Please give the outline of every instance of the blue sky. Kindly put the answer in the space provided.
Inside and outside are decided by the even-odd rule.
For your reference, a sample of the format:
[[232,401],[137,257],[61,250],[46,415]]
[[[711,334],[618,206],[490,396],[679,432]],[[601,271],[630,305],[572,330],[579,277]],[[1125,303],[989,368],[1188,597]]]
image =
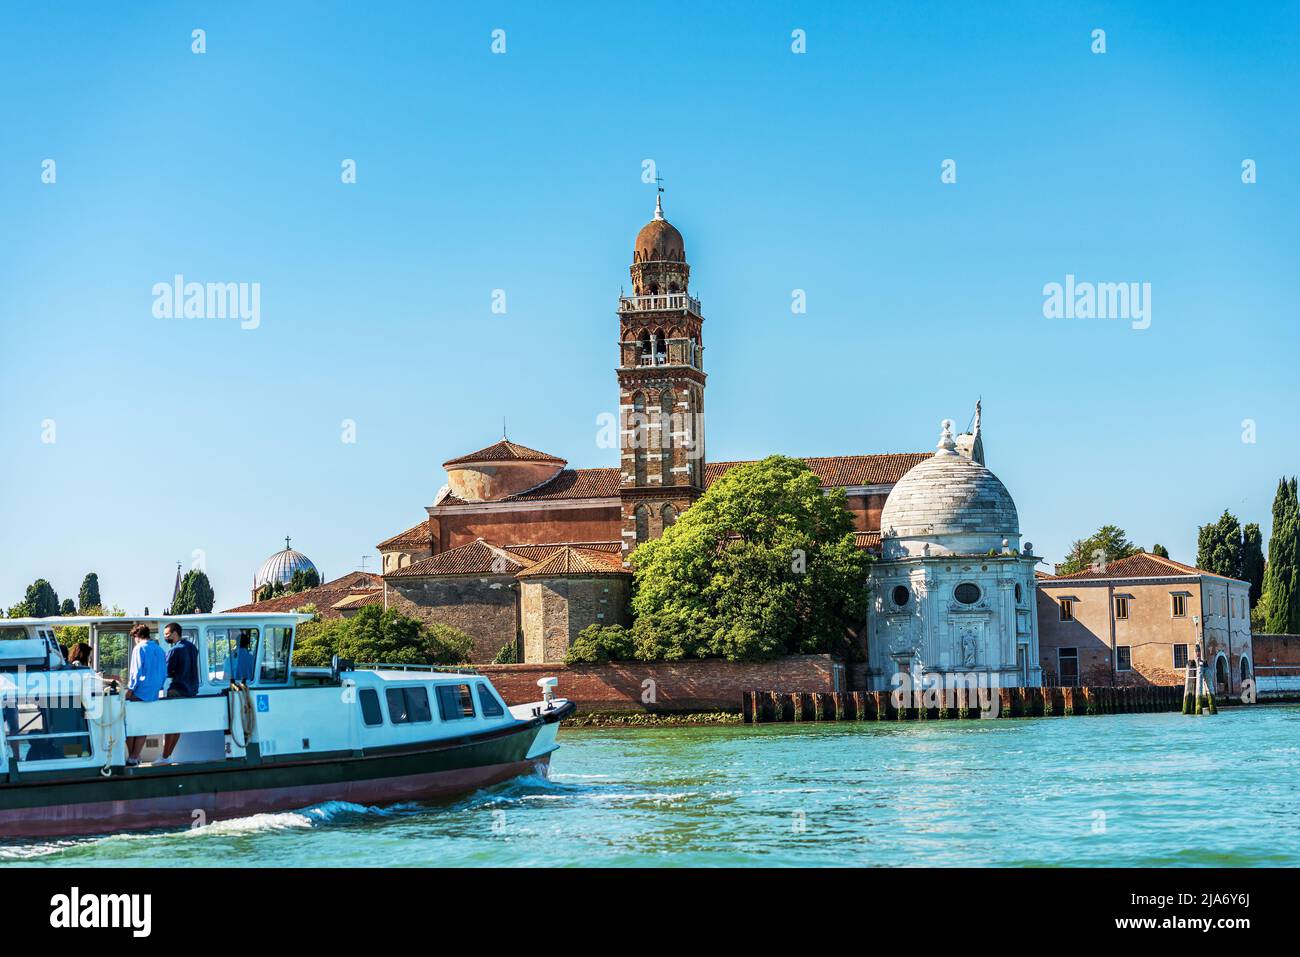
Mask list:
[[[1265,527],[1277,477],[1295,472],[1298,237],[1296,96],[1300,8],[1293,4],[663,4],[7,4],[0,9],[0,368],[6,384],[0,406],[0,604],[11,605],[37,576],[72,597],[85,571],[98,571],[105,599],[134,610],[167,602],[175,564],[202,550],[222,608],[244,600],[254,570],[288,533],[330,578],[357,566],[378,541],[416,522],[444,479],[439,462],[496,440],[506,416],[511,438],[587,466],[615,465],[614,452],[596,447],[597,415],[617,409],[615,298],[626,280],[633,236],[654,208],[641,163],[652,158],[665,181],[667,217],[682,230],[704,310],[710,459],[929,450],[944,416],[964,424],[982,394],[988,461],[1017,499],[1023,533],[1049,561],[1105,521],[1194,561],[1196,528],[1226,508]],[[1042,286],[1070,274],[1091,281],[1152,283],[1152,323],[1044,319]],[[179,273],[194,281],[261,283],[261,326],[247,331],[227,319],[155,319],[151,288]],[[357,184],[340,183],[342,160],[357,161]],[[206,29],[207,53],[191,53],[192,29]],[[492,290],[506,290],[507,314],[490,312]],[[806,290],[807,314],[791,314],[793,289]],[[1241,183],[1242,160],[1257,162],[1258,183]],[[940,183],[943,160],[957,161],[957,183]],[[791,53],[793,29],[806,30],[807,53]],[[496,28],[506,30],[506,54],[489,50]],[[342,420],[356,421],[356,443],[341,442]],[[42,161],[53,158],[58,180],[41,183]],[[1090,52],[1096,28],[1106,30],[1106,53]],[[1242,442],[1242,420],[1254,419],[1258,441]]]

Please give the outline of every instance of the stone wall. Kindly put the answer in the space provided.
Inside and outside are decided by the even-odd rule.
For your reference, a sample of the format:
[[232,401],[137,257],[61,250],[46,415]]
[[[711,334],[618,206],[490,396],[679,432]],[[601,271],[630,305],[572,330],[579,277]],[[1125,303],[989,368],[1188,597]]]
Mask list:
[[524,649],[524,661],[529,663],[562,662],[572,642],[581,631],[594,623],[630,625],[627,612],[629,579],[625,576],[598,576],[590,578],[525,579],[521,584],[521,621]]
[[434,536],[440,552],[469,543],[480,537],[491,543],[503,545],[597,542],[615,542],[620,540],[622,522],[618,500],[595,500],[590,507],[539,508],[535,506],[512,508],[507,504],[493,507],[460,506],[441,509],[431,522]]
[[566,666],[561,664],[488,665],[479,667],[511,705],[539,700],[538,679],[552,675],[558,679],[557,695],[574,700],[581,711],[623,711],[680,712],[719,710],[739,711],[744,691],[765,690],[824,692],[843,690],[843,673],[837,661],[829,655],[790,656],[769,662],[749,663],[714,660],[669,662],[633,662]]
[[519,585],[511,575],[496,576],[460,576],[435,579],[399,578],[385,580],[385,606],[421,620],[449,625],[468,634],[475,640],[471,660],[475,662],[491,662],[503,646],[516,641],[519,629],[516,596]]

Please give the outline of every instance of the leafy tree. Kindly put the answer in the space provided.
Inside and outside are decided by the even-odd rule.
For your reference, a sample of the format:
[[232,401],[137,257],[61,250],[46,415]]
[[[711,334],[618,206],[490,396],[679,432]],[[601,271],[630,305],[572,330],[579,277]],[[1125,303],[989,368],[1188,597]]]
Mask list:
[[620,625],[595,623],[581,631],[572,642],[565,656],[565,664],[588,663],[602,663],[614,660],[626,660],[635,658],[636,654],[635,644],[632,631]]
[[274,593],[272,584],[268,582],[263,584],[256,594],[256,598],[255,600],[259,602],[268,600],[273,597]]
[[1251,523],[1244,526],[1242,532],[1241,564],[1239,577],[1250,582],[1249,602],[1252,609],[1257,605],[1261,597],[1265,563],[1262,545],[1262,533],[1258,524]]
[[870,555],[855,546],[854,527],[842,490],[825,491],[804,462],[780,455],[731,468],[658,539],[641,543],[632,556],[635,592],[633,600],[635,654],[644,660],[720,657],[732,660],[760,660],[786,654],[847,650],[846,629],[861,627],[867,606],[866,581]]
[[1126,538],[1126,532],[1116,525],[1108,524],[1103,526],[1087,538],[1073,542],[1066,560],[1058,569],[1058,574],[1070,574],[1090,569],[1103,555],[1106,562],[1112,562],[1138,553],[1141,549]]
[[100,607],[102,604],[97,573],[93,572],[87,574],[84,578],[79,591],[77,606],[82,614],[89,614],[88,609]]
[[513,664],[518,662],[517,641],[511,641],[502,646],[493,660],[492,664]]
[[1226,509],[1217,521],[1200,527],[1198,533],[1197,566],[1218,575],[1231,578],[1241,578],[1241,555],[1242,547],[1240,521]]
[[211,612],[215,601],[213,589],[207,576],[202,570],[190,569],[183,578],[171,609],[171,615],[179,615],[199,613],[207,614]]
[[317,587],[321,584],[318,572],[313,567],[311,569],[299,569],[295,571],[284,590],[290,593],[294,593]]
[[1296,478],[1280,479],[1272,510],[1272,527],[1263,584],[1264,621],[1266,632],[1291,634],[1300,631],[1300,593],[1297,578],[1300,561],[1300,502],[1297,498]]
[[9,609],[8,618],[28,617],[52,617],[60,614],[60,602],[56,592],[46,579],[38,579],[28,587],[23,600]]
[[1151,553],[1153,555],[1164,558],[1170,558],[1169,553],[1165,546],[1158,543],[1153,545]]
[[75,616],[77,612],[76,606],[72,599],[69,598],[62,601],[59,612],[60,616]]
[[299,626],[295,643],[295,664],[326,666],[334,655],[359,663],[452,665],[467,663],[474,643],[470,636],[450,626],[438,623],[429,624],[377,605],[366,605],[350,618],[330,620],[316,619]]

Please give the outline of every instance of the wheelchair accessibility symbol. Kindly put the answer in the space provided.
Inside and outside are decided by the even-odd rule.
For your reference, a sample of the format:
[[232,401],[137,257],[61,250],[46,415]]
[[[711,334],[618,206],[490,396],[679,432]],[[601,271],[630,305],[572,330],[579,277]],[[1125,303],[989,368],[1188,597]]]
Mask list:
[[263,713],[269,712],[269,701],[267,695],[256,695],[256,712]]

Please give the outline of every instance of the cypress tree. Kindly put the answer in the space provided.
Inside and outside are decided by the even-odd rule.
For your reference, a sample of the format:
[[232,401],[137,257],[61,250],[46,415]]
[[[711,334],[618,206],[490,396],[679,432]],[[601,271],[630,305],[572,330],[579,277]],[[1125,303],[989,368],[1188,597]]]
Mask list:
[[1268,633],[1283,634],[1296,633],[1300,609],[1300,598],[1297,594],[1297,570],[1300,546],[1300,505],[1297,501],[1296,479],[1280,480],[1273,505],[1272,514],[1273,521],[1263,585],[1265,596],[1265,627]]
[[91,572],[86,575],[80,587],[78,599],[78,607],[82,614],[86,614],[92,609],[102,608],[102,604],[97,573]]
[[1241,562],[1242,540],[1239,520],[1226,509],[1217,521],[1199,528],[1198,539],[1197,566],[1218,575],[1233,578],[1241,578]]
[[1151,552],[1153,555],[1164,558],[1169,558],[1168,550],[1161,544],[1158,543],[1153,545]]
[[206,574],[198,569],[191,569],[184,577],[170,613],[176,615],[211,612],[214,604],[214,593]]
[[1259,602],[1261,595],[1265,564],[1262,546],[1262,533],[1258,524],[1251,523],[1243,526],[1241,552],[1240,577],[1250,582],[1249,601],[1250,607],[1254,608]]

